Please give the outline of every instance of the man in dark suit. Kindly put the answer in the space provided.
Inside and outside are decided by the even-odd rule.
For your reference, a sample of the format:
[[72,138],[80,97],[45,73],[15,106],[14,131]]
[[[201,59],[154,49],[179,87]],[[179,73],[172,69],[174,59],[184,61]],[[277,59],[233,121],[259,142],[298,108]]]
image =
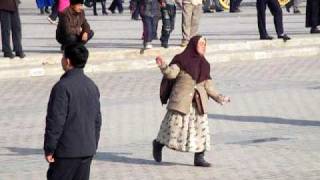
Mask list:
[[320,1],[318,0],[307,0],[306,15],[306,27],[310,27],[311,28],[310,33],[320,33],[320,31],[317,27],[320,23]]
[[268,6],[274,18],[274,23],[277,35],[279,39],[283,39],[285,41],[292,39],[284,33],[283,23],[283,19],[282,10],[278,1],[279,0],[257,0],[256,6],[257,10],[258,27],[261,41],[262,40],[271,40],[274,38],[273,37],[268,35],[266,28],[266,7]]
[[[1,28],[2,46],[2,50],[4,54],[4,57],[13,58],[17,56],[24,59],[25,55],[22,48],[21,39],[22,39],[21,26],[20,18],[18,8],[18,4],[21,2],[17,0],[0,0],[0,16]],[[12,37],[15,54],[15,55],[12,52],[12,51],[10,43],[10,30],[12,33]]]
[[65,48],[64,55],[61,61],[62,66],[65,72],[59,81],[54,86],[51,92],[47,110],[46,125],[44,139],[44,146],[45,158],[49,163],[49,168],[47,174],[47,180],[89,180],[91,162],[97,148],[100,134],[101,122],[101,118],[99,96],[99,90],[93,81],[83,73],[83,69],[87,61],[88,55],[88,50],[81,44],[76,45],[70,45]]

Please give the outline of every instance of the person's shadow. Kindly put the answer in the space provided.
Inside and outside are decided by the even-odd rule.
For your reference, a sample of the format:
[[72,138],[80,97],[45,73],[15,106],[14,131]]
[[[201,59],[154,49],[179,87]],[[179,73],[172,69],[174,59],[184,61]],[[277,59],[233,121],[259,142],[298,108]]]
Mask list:
[[310,120],[292,119],[280,118],[276,117],[256,116],[235,116],[231,115],[213,114],[208,114],[208,118],[212,120],[219,120],[230,121],[245,122],[262,123],[281,124],[285,125],[302,126],[320,126],[320,120],[318,121]]
[[[128,157],[133,155],[133,153],[121,152],[97,152],[94,158],[94,160],[101,161],[106,161],[111,162],[128,164],[139,165],[151,165],[172,166],[180,165],[184,166],[193,166],[188,164],[176,163],[166,162],[158,163],[153,160],[130,157]],[[0,154],[0,156],[23,156],[40,155],[44,156],[44,153],[42,149],[32,148],[10,147],[4,147],[12,153],[8,154]]]

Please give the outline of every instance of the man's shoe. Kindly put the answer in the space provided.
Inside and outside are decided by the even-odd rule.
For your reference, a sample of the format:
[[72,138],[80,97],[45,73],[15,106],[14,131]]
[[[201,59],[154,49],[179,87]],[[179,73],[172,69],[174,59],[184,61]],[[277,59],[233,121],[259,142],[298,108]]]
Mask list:
[[206,161],[205,162],[204,156],[204,152],[199,152],[201,153],[195,153],[194,160],[194,166],[207,167],[211,167],[211,164]]
[[42,7],[40,10],[40,15],[43,15],[44,13],[44,9]]
[[236,9],[234,10],[230,10],[230,13],[240,13],[242,11],[240,9]]
[[301,12],[298,8],[294,8],[294,14],[301,14]]
[[18,52],[20,53],[16,53],[16,56],[21,58],[21,59],[25,58],[26,55],[22,52]]
[[320,33],[320,30],[317,28],[311,28],[310,32],[311,34],[315,34]]
[[164,145],[160,143],[155,140],[154,139],[152,144],[153,146],[153,157],[156,162],[161,162],[162,160],[162,150],[164,146]]
[[113,10],[109,8],[107,9],[113,14],[115,14],[115,10]]
[[285,34],[278,36],[279,39],[283,39],[284,42],[287,42],[285,41],[292,39],[286,34]]
[[12,53],[4,53],[4,57],[8,57],[8,58],[12,59],[16,56]]
[[103,11],[102,14],[106,16],[108,15],[107,11]]
[[266,36],[260,37],[260,40],[272,40],[273,38],[274,37],[268,35]]
[[166,48],[168,48],[169,47],[167,43],[161,43],[161,47]]
[[204,10],[203,13],[214,13],[214,11],[212,10]]
[[50,16],[46,19],[52,24],[58,24],[57,20],[53,20]]

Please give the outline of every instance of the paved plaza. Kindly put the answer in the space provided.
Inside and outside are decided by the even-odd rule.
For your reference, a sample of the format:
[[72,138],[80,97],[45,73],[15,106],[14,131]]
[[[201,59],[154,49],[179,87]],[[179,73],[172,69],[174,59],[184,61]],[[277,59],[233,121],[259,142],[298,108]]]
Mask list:
[[[89,59],[88,74],[97,84],[101,92],[101,104],[103,119],[99,147],[91,168],[91,180],[281,180],[320,180],[320,174],[320,79],[319,35],[310,35],[308,29],[304,28],[305,16],[305,2],[301,8],[303,14],[295,15],[284,12],[284,22],[286,31],[294,38],[298,39],[285,44],[278,40],[264,42],[255,42],[258,38],[256,19],[256,11],[254,6],[243,6],[241,14],[231,14],[226,12],[202,15],[200,33],[209,38],[208,59],[212,64],[212,76],[219,91],[231,97],[231,103],[224,106],[217,105],[211,100],[209,104],[209,121],[212,151],[206,153],[206,159],[214,165],[209,168],[193,167],[193,154],[176,152],[165,148],[163,154],[163,164],[155,163],[152,157],[152,141],[156,136],[166,111],[165,106],[161,105],[159,98],[159,87],[162,76],[159,70],[155,68],[154,57],[158,52],[166,56],[167,62],[177,52],[181,37],[181,12],[178,11],[176,26],[171,43],[174,51],[161,49],[159,40],[154,42],[155,50],[147,56],[135,55],[130,50],[138,53],[142,45],[141,34],[142,22],[131,20],[127,9],[123,15],[115,14],[108,16],[93,16],[91,9],[86,9],[87,18],[96,33],[94,38],[88,45],[90,52],[96,52],[95,60]],[[58,81],[61,73],[59,47],[55,40],[55,26],[47,23],[46,16],[40,16],[33,0],[22,0],[21,15],[23,26],[23,43],[27,56],[25,60],[16,59],[9,61],[0,57],[0,180],[45,180],[48,166],[42,151],[46,109],[50,91],[54,83]],[[28,68],[38,68],[38,66],[53,70],[38,77],[30,77]],[[272,18],[268,16],[268,27],[271,35],[275,36]],[[121,71],[113,67],[117,65],[122,67]],[[100,67],[99,72],[92,67]],[[139,63],[139,68],[132,67]]]
[[[225,94],[231,96],[232,102],[224,107],[219,106],[211,101],[209,105],[209,117],[211,140],[213,150],[207,153],[207,159],[214,164],[212,168],[201,168],[193,166],[193,154],[187,153],[178,153],[171,150],[165,149],[163,155],[164,162],[160,164],[154,163],[151,153],[151,142],[156,135],[165,112],[165,107],[161,106],[158,95],[161,76],[159,70],[145,71],[137,71],[118,73],[107,73],[89,74],[97,83],[101,91],[103,122],[99,149],[92,166],[91,180],[132,180],[136,179],[155,180],[161,179],[166,180],[233,180],[237,179],[246,180],[256,179],[301,180],[318,180],[320,176],[320,145],[319,141],[320,123],[320,113],[319,109],[320,95],[320,63],[318,57],[304,59],[282,59],[262,61],[253,61],[218,63],[213,64],[213,76],[218,89]],[[45,122],[46,106],[51,86],[58,80],[59,76],[0,80],[0,104],[0,163],[0,180],[43,180],[48,166],[43,157],[42,145]]]

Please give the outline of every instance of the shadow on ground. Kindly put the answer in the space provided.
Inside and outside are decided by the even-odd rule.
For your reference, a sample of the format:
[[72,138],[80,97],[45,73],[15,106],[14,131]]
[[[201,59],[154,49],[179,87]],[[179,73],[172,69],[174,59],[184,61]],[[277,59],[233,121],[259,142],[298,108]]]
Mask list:
[[233,121],[242,122],[249,122],[262,123],[281,124],[285,125],[304,126],[320,126],[320,121],[305,120],[291,119],[279,118],[275,117],[255,116],[237,116],[227,115],[213,114],[209,114],[208,117],[210,119]]
[[[105,161],[110,162],[127,164],[140,165],[151,165],[172,166],[177,166],[175,165],[184,166],[193,166],[190,164],[175,163],[167,162],[157,163],[153,160],[139,158],[131,157],[127,157],[133,155],[133,153],[125,152],[97,152],[96,156],[94,158],[95,160],[100,161]],[[12,153],[8,154],[0,154],[0,156],[24,156],[39,155],[43,155],[44,153],[42,149],[32,148],[12,147],[6,147],[4,148],[8,150]]]

